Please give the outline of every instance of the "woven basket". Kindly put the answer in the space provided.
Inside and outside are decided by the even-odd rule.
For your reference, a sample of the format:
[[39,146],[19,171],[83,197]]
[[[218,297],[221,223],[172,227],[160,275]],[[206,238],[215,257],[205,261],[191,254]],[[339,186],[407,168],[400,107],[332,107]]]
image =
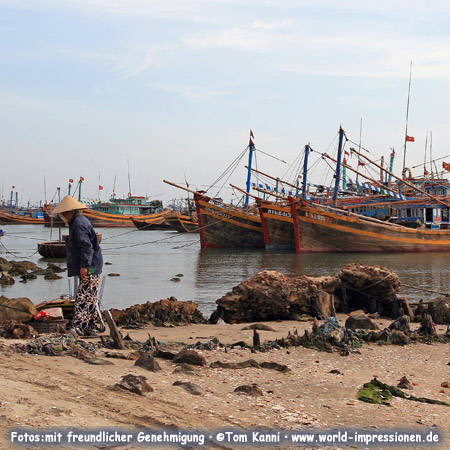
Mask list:
[[41,334],[44,333],[52,333],[56,332],[57,326],[58,325],[65,329],[66,325],[68,321],[66,320],[33,320],[27,323],[34,328],[37,332]]

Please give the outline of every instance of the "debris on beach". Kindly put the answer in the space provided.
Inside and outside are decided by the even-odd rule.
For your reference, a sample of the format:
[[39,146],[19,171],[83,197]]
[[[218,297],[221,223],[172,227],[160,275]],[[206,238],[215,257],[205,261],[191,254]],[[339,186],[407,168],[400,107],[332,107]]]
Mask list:
[[35,337],[40,334],[32,327],[24,323],[14,320],[10,319],[0,324],[0,337],[8,339],[30,339]]
[[450,407],[450,403],[438,400],[422,397],[417,397],[407,394],[397,387],[383,383],[375,378],[368,383],[365,383],[362,388],[357,392],[358,400],[368,403],[381,404],[388,406],[392,406],[389,401],[394,397],[425,403],[446,406]]
[[156,326],[164,326],[168,324],[179,324],[192,323],[197,324],[202,323],[206,323],[206,320],[198,309],[198,305],[192,301],[179,301],[174,297],[160,300],[156,302],[147,302],[143,304],[135,305],[124,310],[112,309],[110,311],[115,322],[119,326],[127,328],[141,328],[150,323]]
[[147,392],[152,392],[155,390],[146,382],[147,378],[144,376],[139,376],[130,374],[123,376],[121,381],[110,388],[117,391],[124,390],[143,396]]

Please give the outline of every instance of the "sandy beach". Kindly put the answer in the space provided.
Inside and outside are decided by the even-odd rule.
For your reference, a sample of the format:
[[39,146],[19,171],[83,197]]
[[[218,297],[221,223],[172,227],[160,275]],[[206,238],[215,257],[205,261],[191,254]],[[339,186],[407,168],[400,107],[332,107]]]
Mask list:
[[[134,365],[134,360],[105,358],[104,350],[98,350],[96,356],[111,361],[112,365],[92,365],[70,356],[45,356],[13,353],[8,346],[22,341],[2,339],[0,343],[0,360],[2,371],[0,382],[0,421],[2,430],[7,432],[14,428],[35,430],[62,427],[85,429],[96,427],[135,428],[139,427],[158,428],[174,427],[213,430],[223,427],[232,427],[249,430],[259,427],[288,430],[325,430],[333,428],[355,427],[371,430],[388,430],[409,429],[419,432],[435,427],[446,438],[446,443],[432,448],[450,448],[449,407],[392,398],[391,407],[357,401],[357,391],[375,376],[382,382],[396,386],[402,376],[406,376],[413,385],[413,395],[450,402],[450,389],[441,388],[442,383],[450,380],[450,348],[448,344],[413,344],[402,347],[367,344],[346,356],[299,347],[252,353],[250,349],[242,348],[207,350],[198,350],[206,359],[207,365],[196,368],[195,373],[173,373],[176,366],[172,361],[157,358],[161,369],[157,374]],[[244,324],[226,325],[191,325],[171,327],[149,327],[137,330],[121,330],[136,340],[145,341],[149,335],[164,343],[178,345],[206,342],[215,337],[224,345],[244,340],[251,346],[253,330],[242,330]],[[296,328],[299,333],[311,328],[311,322],[282,321],[266,323],[276,331],[260,331],[261,342],[283,337]],[[286,373],[264,368],[225,369],[208,367],[211,362],[241,362],[252,358],[260,363],[266,361],[287,365],[292,370]],[[110,389],[126,374],[143,375],[154,390],[142,396],[131,392]],[[254,397],[233,392],[236,387],[253,383],[260,387],[264,395]],[[11,446],[9,434],[2,433],[1,448],[81,448],[63,445],[50,447],[36,445]],[[172,386],[177,381],[193,383],[201,389],[202,395],[194,395],[179,386]],[[145,446],[121,445],[113,448],[161,448],[156,444]],[[304,448],[300,445],[284,444],[266,448]],[[224,443],[210,448],[238,448],[233,444]],[[379,327],[387,326],[390,322],[378,319]],[[311,446],[306,448],[342,448],[336,446]],[[444,333],[447,326],[437,326],[438,333]],[[132,349],[113,352],[131,354]],[[393,448],[388,446],[373,446],[369,448]],[[348,448],[366,448],[359,445],[353,445]],[[246,448],[260,448],[257,444]],[[430,448],[418,446],[405,448]],[[341,322],[347,317],[340,315]]]

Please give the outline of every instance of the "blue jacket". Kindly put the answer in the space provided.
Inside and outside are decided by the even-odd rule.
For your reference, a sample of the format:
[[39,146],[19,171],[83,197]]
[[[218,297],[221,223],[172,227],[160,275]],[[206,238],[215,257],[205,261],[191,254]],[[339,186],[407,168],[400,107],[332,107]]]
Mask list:
[[68,277],[79,276],[81,267],[87,268],[91,267],[95,267],[95,274],[99,274],[102,272],[103,262],[102,254],[95,231],[88,219],[77,210],[69,222],[69,235],[66,241],[67,259]]

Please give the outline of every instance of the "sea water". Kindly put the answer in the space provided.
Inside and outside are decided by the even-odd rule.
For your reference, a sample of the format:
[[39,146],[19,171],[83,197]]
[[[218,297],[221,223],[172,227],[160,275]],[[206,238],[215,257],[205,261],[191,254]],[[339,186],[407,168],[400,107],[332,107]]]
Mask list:
[[[103,272],[106,282],[102,301],[103,307],[123,309],[136,304],[159,300],[173,296],[180,300],[194,300],[206,317],[216,308],[215,301],[240,283],[262,270],[276,270],[288,276],[299,275],[317,276],[338,274],[342,267],[350,263],[360,263],[385,267],[396,272],[403,283],[444,293],[450,292],[450,278],[447,273],[450,266],[450,253],[412,253],[370,254],[366,253],[316,254],[296,254],[292,252],[254,250],[212,249],[200,250],[199,234],[185,234],[168,231],[144,231],[133,228],[96,228],[97,232],[102,234],[103,239],[101,245],[105,263]],[[43,259],[37,252],[38,241],[58,240],[58,230],[51,230],[38,225],[2,225],[6,235],[0,240],[0,256],[9,260],[27,260],[35,262],[39,267],[45,268],[50,260]],[[17,276],[13,286],[0,286],[0,294],[9,297],[29,297],[35,304],[69,293],[68,275],[61,273],[62,279],[47,281],[42,276],[23,284]],[[403,287],[399,293],[411,302],[435,298],[437,294]],[[65,268],[65,261],[57,260],[58,265]],[[108,276],[116,273],[120,276]],[[68,234],[63,228],[62,233]]]

